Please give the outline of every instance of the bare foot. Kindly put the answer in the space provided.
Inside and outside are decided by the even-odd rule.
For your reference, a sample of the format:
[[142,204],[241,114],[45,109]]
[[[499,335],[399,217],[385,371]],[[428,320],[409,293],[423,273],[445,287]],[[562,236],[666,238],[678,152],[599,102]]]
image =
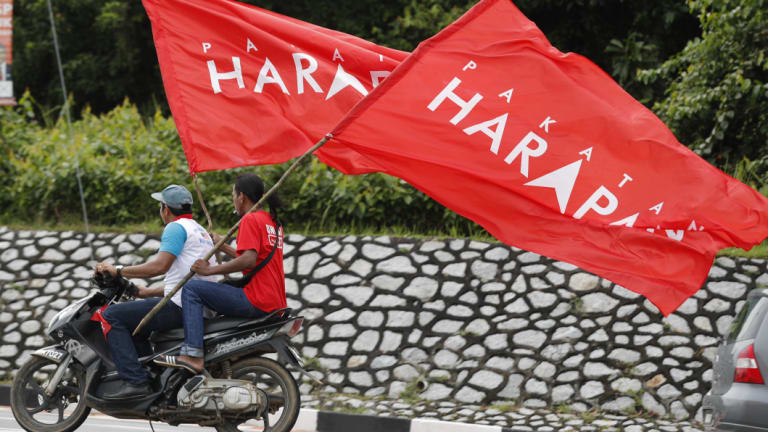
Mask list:
[[180,361],[182,361],[188,364],[198,371],[202,371],[204,367],[204,360],[203,358],[180,355],[176,358]]

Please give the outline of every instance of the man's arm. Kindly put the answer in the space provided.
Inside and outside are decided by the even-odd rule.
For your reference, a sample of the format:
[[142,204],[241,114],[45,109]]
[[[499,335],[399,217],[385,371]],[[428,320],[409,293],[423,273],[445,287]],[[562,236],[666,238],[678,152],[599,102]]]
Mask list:
[[254,267],[257,263],[258,259],[258,253],[254,250],[246,250],[238,257],[232,260],[217,266],[211,266],[209,261],[197,260],[190,269],[203,276],[221,274],[226,274],[238,272]]
[[[227,255],[232,258],[236,258],[237,257],[235,248],[225,243],[218,249],[223,252]],[[211,232],[210,235],[214,243],[215,244],[219,242],[222,237],[214,232]]]
[[140,286],[142,287],[138,287],[138,293],[137,297],[139,298],[164,297],[164,287],[155,287],[153,288]]
[[[159,252],[154,259],[143,264],[134,266],[123,267],[120,272],[121,276],[128,278],[149,278],[165,274],[171,266],[176,258],[176,256],[169,252]],[[99,263],[97,266],[97,271],[107,271],[114,277],[118,271],[114,265],[107,263]]]

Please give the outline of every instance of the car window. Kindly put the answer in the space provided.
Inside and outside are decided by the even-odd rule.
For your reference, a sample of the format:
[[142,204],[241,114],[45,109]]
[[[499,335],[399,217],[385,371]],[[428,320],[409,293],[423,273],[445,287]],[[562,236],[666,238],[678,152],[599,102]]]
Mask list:
[[731,325],[727,339],[728,344],[738,341],[755,338],[761,322],[768,308],[768,298],[760,296],[749,296],[741,310],[734,319]]

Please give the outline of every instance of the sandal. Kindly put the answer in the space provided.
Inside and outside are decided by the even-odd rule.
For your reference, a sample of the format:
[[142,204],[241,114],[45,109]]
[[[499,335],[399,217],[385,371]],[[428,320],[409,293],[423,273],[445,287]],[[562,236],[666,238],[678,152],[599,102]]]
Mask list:
[[172,368],[181,368],[185,369],[194,374],[198,374],[202,373],[202,370],[197,370],[190,364],[186,362],[179,360],[177,356],[166,355],[162,355],[152,361],[156,364]]

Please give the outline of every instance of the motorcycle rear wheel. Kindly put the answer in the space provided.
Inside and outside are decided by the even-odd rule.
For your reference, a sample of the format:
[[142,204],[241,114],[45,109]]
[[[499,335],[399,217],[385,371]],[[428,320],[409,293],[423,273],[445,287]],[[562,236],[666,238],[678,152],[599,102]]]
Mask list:
[[[48,381],[59,366],[55,362],[37,357],[33,357],[19,369],[12,385],[10,402],[13,415],[21,427],[30,432],[70,432],[75,430],[86,420],[92,408],[86,406],[85,395],[85,372],[71,363],[55,392],[51,397],[47,396],[44,391]],[[49,415],[43,412],[58,414],[55,420]],[[64,411],[73,404],[75,408],[68,412]]]
[[[270,405],[263,417],[259,419],[264,432],[289,432],[294,425],[298,417],[300,409],[300,396],[297,384],[290,372],[280,364],[267,358],[257,357],[242,360],[232,365],[232,379],[238,379],[249,380],[266,393],[270,401]],[[240,430],[236,424],[229,423],[224,425],[215,426],[218,432],[235,432]],[[268,419],[268,423],[263,420]]]

